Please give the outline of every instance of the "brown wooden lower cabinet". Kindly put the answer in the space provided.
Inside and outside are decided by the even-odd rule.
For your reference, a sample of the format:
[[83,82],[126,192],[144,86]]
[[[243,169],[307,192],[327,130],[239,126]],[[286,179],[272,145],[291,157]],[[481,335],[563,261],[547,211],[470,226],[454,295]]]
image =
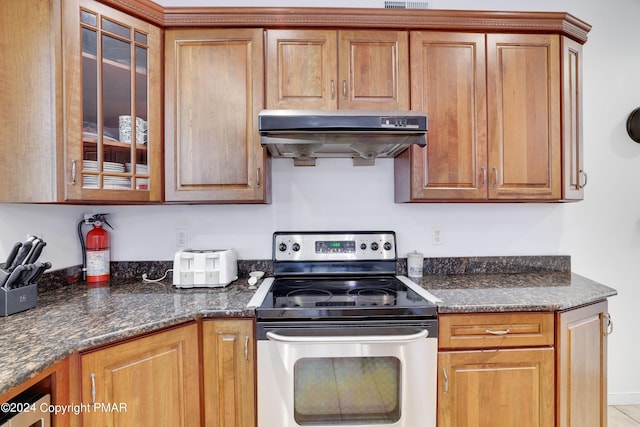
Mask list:
[[438,399],[438,427],[548,427],[554,425],[555,407],[555,383],[554,316],[552,312],[535,313],[484,313],[444,314],[439,316]]
[[554,425],[554,348],[542,348],[540,349],[515,349],[450,352],[441,352],[438,359],[439,369],[438,427],[454,427],[546,427]]
[[611,326],[607,300],[580,308],[557,313],[557,338],[556,347],[557,369],[557,427],[592,427],[607,426],[607,339]]
[[444,314],[439,316],[438,399],[438,427],[549,427],[607,427],[607,395],[606,382],[607,340],[610,324],[606,300],[589,305],[555,313],[484,313]]
[[196,427],[201,425],[200,416],[200,402],[198,340],[198,328],[196,323],[192,323],[86,353],[80,354],[81,392],[82,404],[91,405],[91,410],[81,411],[81,426],[141,426]]
[[[554,313],[487,313],[441,314],[439,330],[438,383],[438,427],[444,427],[607,427],[607,335],[612,331],[606,300],[594,304]],[[59,415],[54,418],[53,426],[167,426],[256,427],[254,319],[212,318],[175,327],[74,355],[0,397],[3,402],[28,389],[51,391],[53,402],[91,405],[92,411],[83,410],[79,416]]]
[[217,319],[203,321],[203,357],[204,399],[205,427],[254,427],[256,423],[254,323],[252,319],[232,319],[226,320]]

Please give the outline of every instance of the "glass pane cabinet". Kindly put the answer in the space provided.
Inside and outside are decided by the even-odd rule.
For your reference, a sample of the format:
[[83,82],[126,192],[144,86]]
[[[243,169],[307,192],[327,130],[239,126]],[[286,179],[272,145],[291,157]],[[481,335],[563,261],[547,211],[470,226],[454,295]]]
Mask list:
[[[76,21],[79,63],[69,54],[69,69],[67,77],[71,83],[69,90],[79,92],[75,97],[80,105],[78,114],[69,120],[67,141],[70,175],[67,191],[67,199],[121,201],[160,201],[162,196],[161,184],[160,91],[160,29],[151,25],[91,0],[80,0],[75,6],[75,18],[70,10],[66,12],[68,17]],[[77,148],[73,142],[76,134],[79,142]],[[75,37],[70,31],[69,37]]]

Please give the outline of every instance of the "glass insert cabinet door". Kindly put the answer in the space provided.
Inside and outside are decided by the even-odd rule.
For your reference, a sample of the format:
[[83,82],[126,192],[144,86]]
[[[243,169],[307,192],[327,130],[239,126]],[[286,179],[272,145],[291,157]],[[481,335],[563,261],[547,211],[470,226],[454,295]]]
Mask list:
[[79,27],[79,48],[79,75],[73,82],[80,86],[78,99],[80,120],[72,126],[81,128],[80,147],[67,150],[71,158],[73,191],[80,192],[80,199],[131,200],[160,200],[160,148],[159,127],[161,94],[158,76],[160,67],[160,30],[154,26],[92,1],[81,0],[75,7],[75,20]]

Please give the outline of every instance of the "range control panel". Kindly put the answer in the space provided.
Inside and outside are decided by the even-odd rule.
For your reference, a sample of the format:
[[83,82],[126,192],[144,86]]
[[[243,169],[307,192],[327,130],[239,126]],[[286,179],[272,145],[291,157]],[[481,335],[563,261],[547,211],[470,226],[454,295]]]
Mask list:
[[390,231],[376,232],[358,231],[360,232],[275,232],[273,238],[273,261],[342,261],[375,260],[395,260],[397,257],[395,237],[395,233]]

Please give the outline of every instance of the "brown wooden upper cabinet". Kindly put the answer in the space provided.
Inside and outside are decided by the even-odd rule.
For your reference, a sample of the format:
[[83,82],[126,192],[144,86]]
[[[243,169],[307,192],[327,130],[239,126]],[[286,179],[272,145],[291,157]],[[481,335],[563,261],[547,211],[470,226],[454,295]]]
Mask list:
[[270,198],[270,182],[269,159],[260,144],[257,128],[257,117],[263,106],[264,69],[263,29],[170,29],[165,34],[165,201],[219,202],[223,203],[268,202]]
[[404,31],[318,30],[267,30],[266,75],[266,103],[268,109],[318,109],[407,110],[409,105],[408,33]]
[[[158,27],[92,0],[47,1],[27,0],[23,2],[3,2],[0,20],[0,35],[4,41],[3,57],[12,59],[0,61],[0,92],[4,93],[0,125],[0,153],[3,160],[0,175],[5,190],[0,193],[0,201],[7,202],[52,203],[69,201],[110,202],[154,202],[162,199],[162,171],[161,104],[162,94],[161,31]],[[25,56],[25,46],[29,46],[29,54]]]
[[[449,32],[411,32],[412,109],[426,112],[429,119],[427,148],[413,147],[395,159],[395,196],[397,202],[444,201],[524,201],[580,200],[583,182],[581,135],[581,46],[558,35],[477,34]],[[566,43],[566,48],[561,49],[561,43]],[[571,186],[578,191],[570,192]]]
[[161,32],[159,28],[91,0],[80,0],[78,4],[66,8],[63,23],[68,46],[72,46],[65,64],[68,106],[81,109],[67,116],[66,132],[67,138],[66,152],[71,179],[67,183],[67,200],[150,201],[162,201],[161,78]]

